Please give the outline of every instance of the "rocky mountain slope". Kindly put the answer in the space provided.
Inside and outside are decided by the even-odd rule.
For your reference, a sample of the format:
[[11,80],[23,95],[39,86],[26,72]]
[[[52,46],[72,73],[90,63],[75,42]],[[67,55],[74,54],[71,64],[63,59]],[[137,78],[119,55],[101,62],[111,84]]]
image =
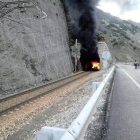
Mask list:
[[[23,89],[31,87],[35,85],[43,84],[45,82],[57,79],[70,74],[73,70],[71,60],[68,43],[68,36],[67,25],[65,17],[64,9],[61,0],[32,0],[28,1],[14,0],[3,0],[0,3],[0,95],[9,93],[13,92],[18,89]],[[6,6],[4,2],[8,2]]]
[[112,54],[118,61],[130,61],[139,60],[140,58],[140,23],[136,23],[130,20],[126,21],[127,20],[121,20],[120,18],[116,17],[113,16],[108,13],[106,13],[98,9],[96,9],[96,14],[97,18],[100,22],[106,29],[107,33],[106,38],[106,42],[109,47]]

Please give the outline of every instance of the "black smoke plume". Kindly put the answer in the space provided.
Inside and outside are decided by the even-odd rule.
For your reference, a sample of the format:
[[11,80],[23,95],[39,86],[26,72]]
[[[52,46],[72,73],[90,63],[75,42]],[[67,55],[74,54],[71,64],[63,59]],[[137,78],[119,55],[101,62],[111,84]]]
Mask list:
[[96,25],[95,10],[95,6],[97,2],[97,0],[63,0],[64,6],[65,4],[66,13],[68,14],[69,24],[70,27],[68,28],[71,28],[71,33],[73,38],[78,39],[81,43],[82,47],[81,52],[81,61],[84,65],[87,61],[96,60],[94,61],[99,61],[99,58],[97,50],[97,44],[96,29]]

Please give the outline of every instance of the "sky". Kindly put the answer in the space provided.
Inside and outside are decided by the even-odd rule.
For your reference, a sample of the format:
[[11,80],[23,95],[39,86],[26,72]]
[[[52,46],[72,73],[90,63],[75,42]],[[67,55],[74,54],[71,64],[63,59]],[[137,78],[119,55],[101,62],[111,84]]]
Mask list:
[[110,14],[118,17],[125,20],[129,20],[129,19],[136,22],[140,23],[140,0],[100,0],[97,6],[97,8],[98,8],[106,12],[110,13]]

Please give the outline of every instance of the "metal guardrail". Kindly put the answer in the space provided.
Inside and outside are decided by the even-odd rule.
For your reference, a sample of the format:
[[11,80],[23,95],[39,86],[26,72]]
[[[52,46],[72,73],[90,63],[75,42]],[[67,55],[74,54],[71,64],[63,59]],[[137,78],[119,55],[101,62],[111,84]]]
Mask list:
[[[110,77],[114,71],[115,70],[115,66],[113,66],[110,70],[106,77],[101,83],[88,102],[78,116],[72,123],[70,126],[65,132],[63,130],[63,135],[61,132],[62,137],[58,140],[81,140],[85,134],[88,126],[93,115],[95,111],[96,106],[103,92],[102,92],[104,89]],[[45,137],[46,138],[40,137],[44,131],[44,133],[49,132],[50,132],[50,128],[48,127],[44,127],[43,126],[42,131],[39,131],[41,132],[37,134],[36,140],[54,140],[53,138]],[[56,129],[55,127],[53,131],[53,127],[52,129],[51,127],[52,137],[56,137],[57,134],[58,136],[58,131],[59,131],[58,129],[56,134],[54,130]],[[60,128],[60,132],[62,131]]]
[[65,133],[61,139],[62,140],[81,140],[83,137],[86,131],[93,114],[94,114],[97,103],[100,98],[102,91],[104,88],[106,84],[109,79],[115,68],[115,66],[113,66],[111,70],[104,80],[102,82],[91,98],[85,106],[84,108],[75,120],[68,129],[66,133]]

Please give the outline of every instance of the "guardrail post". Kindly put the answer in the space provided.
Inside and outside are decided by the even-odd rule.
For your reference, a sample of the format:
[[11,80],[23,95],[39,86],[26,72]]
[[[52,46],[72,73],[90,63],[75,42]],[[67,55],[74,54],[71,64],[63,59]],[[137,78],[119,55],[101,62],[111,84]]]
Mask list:
[[92,94],[94,94],[94,93],[97,89],[101,83],[102,82],[93,82],[92,85]]
[[67,130],[67,129],[56,128],[54,127],[50,127],[44,126],[46,127],[42,127],[41,130],[42,131],[37,132],[35,140],[60,140],[61,138]]

